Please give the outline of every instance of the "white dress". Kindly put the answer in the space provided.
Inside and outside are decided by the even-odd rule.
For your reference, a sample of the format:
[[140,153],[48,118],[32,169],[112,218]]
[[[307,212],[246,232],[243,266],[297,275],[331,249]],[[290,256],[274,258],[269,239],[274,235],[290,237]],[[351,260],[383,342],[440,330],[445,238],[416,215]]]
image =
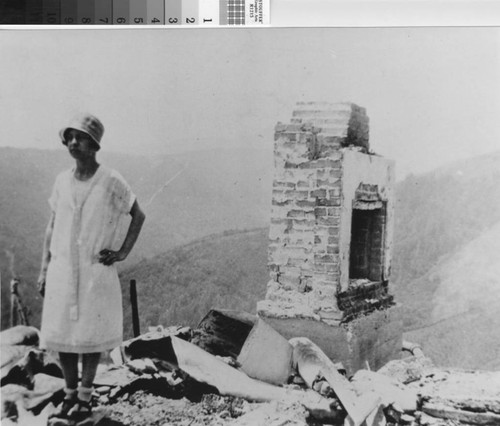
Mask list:
[[130,211],[136,198],[129,186],[118,172],[101,165],[90,180],[83,182],[77,181],[74,177],[74,169],[65,171],[57,176],[49,203],[55,215],[55,219],[50,248],[51,257],[47,272],[41,331],[41,346],[59,352],[86,353],[99,352],[116,347],[122,342],[123,331],[122,318],[122,302],[120,285],[115,265],[106,266],[99,262],[99,252],[103,249],[118,250],[121,246]]

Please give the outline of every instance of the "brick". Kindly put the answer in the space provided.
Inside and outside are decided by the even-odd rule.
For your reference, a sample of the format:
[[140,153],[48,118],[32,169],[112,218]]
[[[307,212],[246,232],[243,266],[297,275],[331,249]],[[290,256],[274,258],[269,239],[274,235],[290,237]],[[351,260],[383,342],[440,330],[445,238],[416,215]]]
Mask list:
[[317,198],[317,205],[320,206],[328,206],[326,207],[333,206],[340,206],[341,204],[341,200],[338,198],[331,199],[323,198]]
[[289,210],[286,215],[287,217],[292,218],[303,218],[305,217],[305,213],[303,210],[293,209],[294,210]]
[[330,254],[338,254],[340,252],[338,244],[336,245],[328,245],[327,248],[327,253]]
[[311,200],[298,200],[296,203],[297,206],[303,208],[307,210],[305,211],[313,211],[314,207],[316,206],[316,202]]
[[322,285],[318,285],[314,286],[312,292],[331,299],[336,299],[337,289],[336,291],[336,286],[332,283],[333,284]]
[[339,235],[339,228],[337,227],[329,227],[328,230],[329,235],[338,237]]
[[325,269],[327,273],[338,272],[340,272],[340,269],[338,264],[333,263],[331,264],[325,264]]
[[320,238],[320,242],[326,244],[328,243],[329,234],[328,233],[328,228],[326,227],[317,227],[317,225],[314,229],[315,233],[315,235],[319,237]]
[[317,179],[316,182],[317,187],[324,189],[328,189],[331,185],[331,184],[330,180],[326,179]]
[[283,167],[286,169],[292,169],[297,168],[301,165],[299,164],[288,161],[285,161]]
[[273,199],[272,202],[272,206],[284,207],[288,206],[292,204],[292,201],[290,200],[284,200],[278,201],[280,200]]
[[334,256],[330,255],[314,255],[314,261],[316,262],[329,263],[334,262]]
[[324,207],[316,207],[314,210],[315,216],[318,218],[323,216],[327,216],[327,209]]
[[297,219],[293,219],[293,229],[296,230],[301,230],[306,231],[312,229],[315,223],[315,219],[303,219],[305,220]]
[[316,168],[316,179],[327,179],[329,176],[329,171],[326,169],[322,168],[318,168],[317,170]]
[[340,160],[324,159],[323,157],[322,159],[314,160],[309,162],[309,164],[308,164],[310,168],[328,168],[339,169],[341,168],[341,164]]
[[286,189],[290,188],[295,189],[295,184],[290,182],[282,181],[275,180],[274,182],[273,180],[273,188],[276,189]]
[[[322,262],[315,262],[314,267],[315,275],[315,279],[317,274],[327,274],[328,272],[326,267],[326,263]],[[326,255],[326,252],[322,253],[314,253],[317,254],[318,256],[322,256]]]
[[342,177],[342,170],[340,169],[332,169],[334,170],[330,170],[329,174],[331,178],[334,178],[338,179]]
[[304,200],[308,200],[309,196],[309,191],[301,190],[298,190],[294,191],[286,191],[285,194],[289,200],[290,199],[297,201]]
[[278,133],[285,131],[289,125],[279,122],[275,125],[275,132]]
[[340,188],[336,187],[337,188],[333,188],[328,191],[328,194],[330,198],[340,197]]
[[337,207],[330,207],[326,209],[327,211],[327,215],[330,216],[340,217],[341,209]]
[[338,227],[340,223],[340,217],[327,216],[325,217],[317,217],[316,220],[316,224],[322,226],[333,226]]
[[322,138],[325,145],[331,145],[338,146],[341,144],[342,138],[337,137],[333,136],[323,135]]
[[315,197],[320,198],[326,198],[327,194],[327,190],[325,189],[315,189],[317,190],[310,191],[310,197],[313,198]]
[[280,281],[285,287],[287,284],[291,286],[291,288],[296,289],[298,285],[300,282],[300,269],[298,273],[290,272],[286,271],[287,268],[283,268],[284,270],[285,271],[280,274]]

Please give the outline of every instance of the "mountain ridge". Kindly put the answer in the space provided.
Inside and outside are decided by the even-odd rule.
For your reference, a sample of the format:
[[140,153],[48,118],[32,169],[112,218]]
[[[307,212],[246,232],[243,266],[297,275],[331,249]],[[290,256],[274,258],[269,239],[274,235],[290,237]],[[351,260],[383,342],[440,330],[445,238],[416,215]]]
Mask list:
[[[124,156],[113,160],[145,204],[158,191],[147,214],[150,229],[145,228],[132,257],[120,268],[123,286],[124,306],[128,310],[127,282],[133,278],[139,282],[140,305],[155,312],[141,314],[142,326],[197,321],[194,317],[212,306],[249,310],[264,296],[267,282],[267,228],[269,220],[272,158],[262,158],[263,153],[235,153],[210,150],[198,156],[192,154],[151,160]],[[396,185],[396,217],[393,253],[393,271],[391,279],[397,301],[403,306],[407,339],[419,342],[442,365],[471,367],[496,366],[494,359],[500,339],[494,332],[500,325],[492,310],[477,303],[450,306],[460,274],[473,276],[484,283],[485,277],[493,277],[490,285],[496,286],[497,266],[494,256],[498,249],[500,214],[500,151],[466,160],[420,175],[411,175]],[[64,153],[11,151],[9,158],[0,147],[0,176],[3,185],[0,194],[0,236],[2,240],[0,263],[2,274],[2,326],[8,322],[8,284],[13,254],[17,270],[22,272],[24,281],[33,284],[37,275],[43,232],[48,215],[47,198],[58,166],[70,164]],[[41,301],[32,284],[25,301],[39,310]],[[188,159],[190,166],[170,183]],[[494,297],[489,298],[494,309],[499,308]],[[466,291],[461,300],[474,299]],[[481,293],[493,294],[486,286]],[[177,304],[170,307],[169,298]]]

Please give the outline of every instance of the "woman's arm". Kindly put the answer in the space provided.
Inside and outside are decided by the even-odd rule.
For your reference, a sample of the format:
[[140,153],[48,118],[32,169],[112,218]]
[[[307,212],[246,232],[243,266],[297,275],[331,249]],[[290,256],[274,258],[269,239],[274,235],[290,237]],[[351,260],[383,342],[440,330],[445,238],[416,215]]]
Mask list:
[[43,246],[43,250],[41,266],[40,272],[37,284],[38,284],[38,290],[43,297],[45,292],[46,276],[47,271],[49,263],[51,258],[50,247],[54,225],[55,217],[55,212],[52,211],[50,217],[49,222],[46,228]]
[[99,262],[108,266],[118,261],[123,261],[127,257],[134,246],[139,235],[145,219],[145,215],[136,200],[133,205],[130,212],[132,219],[128,231],[121,248],[117,251],[105,249],[100,252],[100,257]]

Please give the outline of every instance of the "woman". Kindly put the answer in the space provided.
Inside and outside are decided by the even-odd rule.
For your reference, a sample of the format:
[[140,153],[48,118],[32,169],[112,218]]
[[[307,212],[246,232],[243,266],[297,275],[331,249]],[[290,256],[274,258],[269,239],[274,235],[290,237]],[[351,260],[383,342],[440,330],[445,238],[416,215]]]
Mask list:
[[[38,282],[39,290],[44,296],[41,331],[42,347],[58,352],[66,385],[63,404],[55,415],[62,418],[80,418],[90,415],[92,388],[101,352],[118,346],[122,341],[122,311],[121,292],[115,263],[126,259],[137,239],[145,218],[133,192],[120,174],[99,164],[96,159],[104,129],[102,123],[95,117],[89,114],[81,114],[59,132],[61,139],[75,163],[74,167],[58,175],[50,198],[51,216],[46,231],[40,276]],[[120,238],[120,230],[130,214],[131,219],[125,238]],[[78,354],[82,355],[81,383],[78,388]]]

